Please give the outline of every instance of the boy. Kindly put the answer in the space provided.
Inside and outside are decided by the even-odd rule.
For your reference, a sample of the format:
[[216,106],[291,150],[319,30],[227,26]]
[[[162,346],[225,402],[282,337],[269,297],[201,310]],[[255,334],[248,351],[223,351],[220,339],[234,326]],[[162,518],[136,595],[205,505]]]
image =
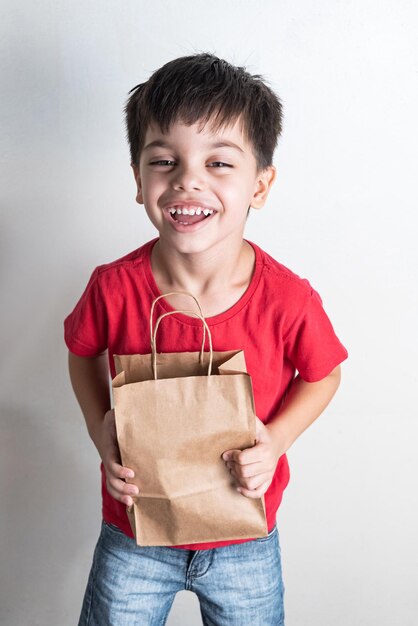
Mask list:
[[[249,208],[262,208],[275,178],[272,156],[283,124],[280,99],[257,77],[210,54],[197,54],[173,60],[156,71],[147,82],[134,88],[125,108],[137,197],[160,236],[120,259],[95,269],[82,297],[65,322],[65,337],[69,352],[70,377],[90,434],[102,460],[103,522],[86,591],[79,625],[106,626],[164,624],[177,591],[188,588],[197,594],[204,624],[231,626],[272,626],[284,624],[283,591],[276,513],[289,478],[286,453],[298,436],[318,417],[334,395],[340,380],[340,364],[348,355],[336,335],[313,287],[242,236]],[[108,372],[114,377],[113,354],[149,353],[149,313],[152,301],[163,292],[188,291],[198,298],[211,331],[214,351],[243,349],[253,386],[257,418],[257,440],[253,448],[225,451],[223,458],[244,498],[265,498],[268,535],[262,538],[168,547],[138,547],[134,541],[125,510],[139,492],[125,480],[134,477],[131,469],[121,465],[109,395]],[[159,330],[159,352],[197,351],[200,344],[201,321],[179,312],[167,317]],[[191,299],[179,294],[159,300],[160,312],[191,308]]]

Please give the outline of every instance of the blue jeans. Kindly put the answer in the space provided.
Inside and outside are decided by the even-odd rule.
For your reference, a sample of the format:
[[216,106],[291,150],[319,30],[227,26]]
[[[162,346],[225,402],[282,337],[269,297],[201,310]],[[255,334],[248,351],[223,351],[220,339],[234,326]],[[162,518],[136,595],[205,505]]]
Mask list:
[[164,626],[177,591],[192,590],[198,597],[203,624],[207,626],[284,626],[284,613],[283,602],[284,586],[282,580],[280,550],[277,526],[265,537],[239,544],[204,550],[186,550],[169,547],[140,547],[115,526],[102,522],[102,528],[95,552],[80,617],[79,626]]

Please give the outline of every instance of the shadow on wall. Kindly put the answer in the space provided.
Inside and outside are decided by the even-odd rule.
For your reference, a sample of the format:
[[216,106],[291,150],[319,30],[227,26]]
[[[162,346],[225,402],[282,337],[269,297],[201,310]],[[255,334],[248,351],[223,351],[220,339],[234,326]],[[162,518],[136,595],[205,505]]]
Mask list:
[[98,536],[100,520],[100,478],[97,455],[90,445],[82,420],[64,419],[62,415],[41,415],[38,408],[32,412],[17,406],[1,406],[0,440],[1,452],[0,456],[1,522],[0,551],[2,555],[0,570],[0,622],[5,626],[15,626],[28,623],[72,625],[77,621],[95,542]]

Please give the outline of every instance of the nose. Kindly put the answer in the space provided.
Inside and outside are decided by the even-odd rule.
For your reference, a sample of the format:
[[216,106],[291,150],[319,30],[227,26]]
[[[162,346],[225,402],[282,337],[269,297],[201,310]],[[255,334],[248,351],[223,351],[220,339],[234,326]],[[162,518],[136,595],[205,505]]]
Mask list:
[[176,169],[174,175],[172,183],[175,190],[189,191],[190,190],[202,190],[205,186],[203,173],[201,173],[195,168],[188,167],[179,165]]

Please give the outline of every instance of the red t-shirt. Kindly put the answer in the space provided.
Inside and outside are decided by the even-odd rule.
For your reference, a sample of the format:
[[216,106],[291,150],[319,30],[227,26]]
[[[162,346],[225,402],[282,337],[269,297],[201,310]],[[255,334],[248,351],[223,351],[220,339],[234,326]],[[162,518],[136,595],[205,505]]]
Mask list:
[[[337,337],[323,308],[321,298],[309,283],[275,260],[255,244],[249,241],[255,252],[255,269],[247,290],[233,306],[223,313],[205,319],[211,330],[214,351],[244,350],[247,370],[252,380],[256,414],[262,422],[268,423],[276,414],[297,371],[306,382],[316,382],[328,375],[337,365],[347,358],[348,353]],[[79,356],[94,356],[108,349],[110,373],[113,379],[115,373],[113,354],[150,354],[149,316],[152,301],[161,294],[152,273],[150,254],[157,237],[117,261],[96,267],[83,294],[72,312],[65,320],[65,341],[70,351]],[[201,342],[201,321],[197,318],[179,313],[165,317],[159,329],[158,352],[198,352]],[[268,530],[273,528],[283,492],[289,481],[289,470],[287,458],[284,454],[278,462],[272,482],[264,495]],[[103,520],[117,526],[129,536],[133,536],[126,513],[126,507],[107,493],[104,468],[101,463],[102,478]],[[219,547],[251,540],[250,539],[189,544],[174,547],[193,550]],[[158,313],[174,310],[164,298],[157,303]]]

